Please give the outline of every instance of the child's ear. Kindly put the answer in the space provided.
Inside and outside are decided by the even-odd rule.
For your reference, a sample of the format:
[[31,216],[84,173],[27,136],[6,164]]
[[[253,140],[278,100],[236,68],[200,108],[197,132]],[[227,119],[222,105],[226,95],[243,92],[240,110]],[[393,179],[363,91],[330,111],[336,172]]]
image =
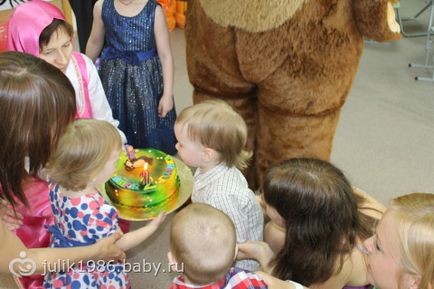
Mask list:
[[238,249],[238,244],[235,245],[234,258],[234,262],[236,260],[239,248]]
[[219,156],[218,152],[211,148],[206,147],[206,148],[203,149],[203,153],[204,159],[206,162],[213,162],[218,160]]
[[176,263],[176,261],[171,251],[168,251],[167,256],[169,263]]
[[170,269],[174,271],[174,272],[178,272],[175,270],[178,270],[178,261],[176,261],[176,259],[172,252],[173,251],[169,251],[168,253],[167,251],[167,258],[169,261],[169,265]]
[[419,275],[409,275],[408,277],[409,285],[408,289],[418,289],[420,284],[421,278]]

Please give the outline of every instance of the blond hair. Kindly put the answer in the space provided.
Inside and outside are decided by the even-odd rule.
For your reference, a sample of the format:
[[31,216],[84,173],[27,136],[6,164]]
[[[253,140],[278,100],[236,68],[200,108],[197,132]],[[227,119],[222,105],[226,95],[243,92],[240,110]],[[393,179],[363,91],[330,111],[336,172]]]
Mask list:
[[106,164],[114,150],[120,150],[122,145],[121,139],[116,128],[106,121],[93,119],[79,119],[69,125],[60,139],[57,148],[50,159],[47,168],[47,172],[51,180],[66,189],[75,191],[84,189],[88,184],[104,166]]
[[420,276],[421,278],[418,289],[424,289],[433,288],[434,276],[434,194],[426,193],[413,193],[407,195],[401,196],[393,200],[388,211],[398,220],[398,230],[400,238],[401,254],[401,262],[406,271],[410,274]]
[[247,162],[252,154],[244,150],[247,140],[247,127],[242,117],[230,106],[223,101],[211,100],[196,104],[185,109],[178,116],[175,123],[181,126],[186,126],[188,136],[191,140],[199,142],[204,146],[212,149],[216,151],[220,154],[220,161],[225,163],[229,167],[235,166],[240,169],[247,167]]
[[197,285],[207,284],[220,280],[230,269],[234,261],[236,242],[236,236],[234,224],[228,216],[221,211],[214,208],[208,205],[199,203],[194,203],[181,210],[174,218],[171,225],[171,232],[170,241],[171,251],[178,263],[184,263],[184,273],[189,280]]

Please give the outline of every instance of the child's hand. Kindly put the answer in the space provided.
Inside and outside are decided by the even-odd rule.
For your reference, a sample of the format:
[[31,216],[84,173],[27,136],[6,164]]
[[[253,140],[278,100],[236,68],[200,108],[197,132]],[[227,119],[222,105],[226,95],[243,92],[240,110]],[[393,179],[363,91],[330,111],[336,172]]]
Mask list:
[[123,261],[126,257],[126,256],[125,252],[120,249],[116,244],[117,241],[121,238],[121,234],[119,233],[115,233],[110,236],[99,240],[93,245],[96,249],[97,255],[101,260],[109,261],[114,260],[119,261]]
[[166,217],[166,214],[163,212],[162,211],[159,215],[150,222],[149,223],[147,226],[154,229],[154,231],[158,229],[158,228],[164,221]]
[[263,250],[264,252],[264,247],[266,246],[265,242],[259,241],[247,241],[243,243],[239,243],[238,246],[237,260],[250,259],[255,259],[260,255]]
[[13,231],[19,228],[22,224],[23,216],[19,213],[14,211],[10,204],[5,200],[1,199],[0,200],[0,220],[2,220],[6,226],[10,231]]
[[174,102],[173,100],[173,96],[171,95],[167,96],[163,95],[160,100],[159,102],[158,109],[158,114],[160,118],[164,118],[167,114],[169,112],[173,109]]
[[271,271],[270,270],[269,265],[270,261],[274,258],[274,254],[268,244],[264,242],[260,241],[251,241],[253,240],[242,243],[238,243],[238,251],[236,259],[238,260],[249,259],[254,259],[258,261],[261,265],[262,269],[267,272]]
[[165,213],[160,213],[157,217],[147,224],[139,229],[132,231],[123,235],[121,239],[116,243],[121,249],[126,251],[138,245],[145,240],[154,233],[163,222],[165,218]]

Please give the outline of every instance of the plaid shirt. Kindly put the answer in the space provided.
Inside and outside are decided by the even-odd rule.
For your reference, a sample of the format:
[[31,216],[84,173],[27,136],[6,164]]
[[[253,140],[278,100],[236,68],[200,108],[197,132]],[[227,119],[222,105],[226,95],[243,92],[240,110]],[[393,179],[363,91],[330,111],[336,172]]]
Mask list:
[[[192,199],[192,203],[205,203],[227,214],[234,224],[236,229],[237,242],[240,243],[250,240],[254,240],[263,241],[263,214],[254,194],[248,187],[247,181],[240,171],[234,167],[230,168],[223,164],[219,165],[204,173],[197,169],[194,176]],[[253,260],[242,260],[236,262],[235,266],[250,271],[255,271],[259,269],[259,263]]]
[[221,281],[212,284],[204,285],[194,285],[185,283],[185,280],[183,276],[179,276],[174,279],[172,284],[169,289],[268,289],[267,284],[256,273],[245,271],[241,269],[233,267],[226,275]]

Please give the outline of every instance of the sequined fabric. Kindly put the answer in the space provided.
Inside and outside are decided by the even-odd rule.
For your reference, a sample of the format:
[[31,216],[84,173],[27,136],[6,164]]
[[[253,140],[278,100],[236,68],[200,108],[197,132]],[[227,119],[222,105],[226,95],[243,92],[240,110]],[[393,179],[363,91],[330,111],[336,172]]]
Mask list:
[[[103,51],[99,73],[109,102],[112,109],[114,118],[120,121],[119,128],[124,131],[130,144],[138,148],[152,147],[173,155],[176,151],[175,147],[176,141],[173,129],[176,113],[174,109],[167,114],[165,118],[158,118],[158,104],[163,92],[163,80],[161,64],[157,54],[135,64],[125,58],[125,55],[131,55],[131,53],[141,53],[151,51],[156,49],[154,34],[154,24],[155,10],[157,5],[154,0],[149,0],[141,12],[132,17],[126,17],[119,14],[115,9],[113,0],[106,0],[103,5],[102,14],[105,30],[105,47]],[[110,57],[104,60],[104,51],[110,51]],[[118,58],[113,57],[113,50],[121,52]]]

